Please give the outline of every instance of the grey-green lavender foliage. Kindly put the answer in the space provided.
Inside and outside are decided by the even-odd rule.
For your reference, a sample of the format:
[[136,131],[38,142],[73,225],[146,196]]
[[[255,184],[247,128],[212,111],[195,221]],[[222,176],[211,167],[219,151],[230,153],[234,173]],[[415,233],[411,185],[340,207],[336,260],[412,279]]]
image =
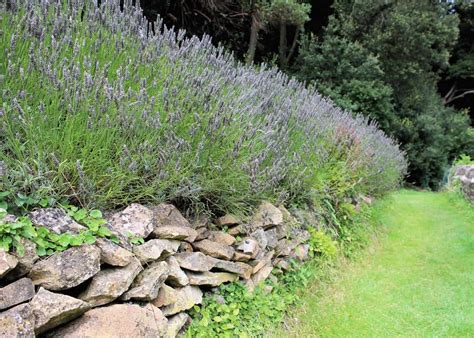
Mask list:
[[140,10],[126,1],[122,13],[117,1],[103,1],[99,9],[92,2],[75,0],[14,0],[1,10],[1,56],[0,169],[3,173],[0,190],[64,197],[86,206],[112,208],[135,202],[158,202],[166,200],[219,212],[244,210],[263,198],[286,203],[310,202],[322,194],[338,196],[360,193],[379,194],[398,186],[406,170],[406,161],[397,144],[366,119],[341,110],[312,89],[276,70],[263,65],[257,69],[240,64],[222,48],[214,47],[209,38],[185,38],[184,32],[171,30],[157,23],[159,34],[147,35],[147,23]]

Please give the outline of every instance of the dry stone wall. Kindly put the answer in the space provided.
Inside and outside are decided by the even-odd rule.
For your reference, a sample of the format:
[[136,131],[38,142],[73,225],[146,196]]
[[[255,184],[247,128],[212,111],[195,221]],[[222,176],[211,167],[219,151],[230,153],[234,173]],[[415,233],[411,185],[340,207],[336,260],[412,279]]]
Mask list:
[[461,188],[467,199],[471,201],[474,205],[474,165],[465,165],[455,168],[454,179],[459,181],[461,185]]
[[[302,262],[308,258],[308,231],[290,225],[296,222],[286,209],[263,201],[249,222],[244,223],[233,215],[226,215],[211,222],[202,217],[190,222],[172,205],[166,203],[150,208],[135,203],[108,218],[107,227],[121,240],[119,245],[101,237],[95,244],[73,247],[44,259],[37,257],[34,243],[25,241],[25,254],[21,257],[11,253],[0,251],[0,337],[33,337],[37,335],[56,337],[174,337],[185,330],[191,320],[186,311],[201,303],[205,294],[221,284],[241,280],[251,291],[258,284],[271,277],[275,269],[287,270],[291,258]],[[75,233],[83,228],[60,209],[48,208],[34,211],[29,215],[35,225],[46,227],[57,233]],[[132,245],[128,240],[129,234],[146,239],[143,244]]]

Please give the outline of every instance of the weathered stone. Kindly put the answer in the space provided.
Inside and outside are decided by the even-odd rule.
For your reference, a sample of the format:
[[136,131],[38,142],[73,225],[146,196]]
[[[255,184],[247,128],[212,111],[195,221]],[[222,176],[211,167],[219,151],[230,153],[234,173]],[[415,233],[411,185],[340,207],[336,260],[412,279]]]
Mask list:
[[234,281],[238,279],[238,275],[236,274],[224,272],[199,272],[199,273],[188,271],[190,272],[186,272],[190,282],[190,285],[201,285],[218,286],[224,283]]
[[267,241],[267,248],[272,249],[274,249],[277,245],[279,239],[278,236],[277,228],[272,228],[274,229],[267,230],[266,229],[265,234]]
[[25,302],[29,300],[34,297],[35,291],[34,286],[31,280],[27,278],[22,278],[0,289],[0,310],[3,310],[18,304]]
[[182,242],[179,247],[178,250],[178,252],[194,252],[194,249],[190,243],[186,242]]
[[162,311],[165,316],[169,316],[190,309],[197,304],[201,304],[202,300],[203,293],[199,287],[195,286],[188,285],[188,286],[182,288],[174,289],[177,293],[177,298],[176,302],[170,305],[163,307]]
[[247,262],[252,259],[252,255],[251,254],[247,254],[237,251],[234,254],[233,260],[235,261],[242,262]]
[[229,214],[223,216],[218,218],[216,221],[216,225],[220,227],[221,227],[228,226],[226,227],[238,225],[242,223],[236,216]]
[[294,258],[302,262],[303,261],[307,260],[309,257],[309,245],[307,244],[300,244],[290,253],[290,257]]
[[192,227],[188,220],[182,216],[182,215],[176,207],[170,204],[163,203],[153,208],[152,209],[155,215],[155,226],[158,227],[174,226],[181,227],[191,228]]
[[292,242],[294,246],[293,245],[292,250],[299,244],[304,243],[305,243],[310,239],[311,235],[307,230],[295,228],[292,232],[292,237],[293,241]]
[[211,257],[207,256],[200,252],[195,252],[191,253],[179,253],[174,256],[178,262],[179,266],[188,270],[202,272],[208,271],[213,268],[215,264],[215,260]]
[[173,255],[166,260],[169,268],[169,273],[166,282],[173,286],[178,287],[182,287],[188,285],[189,283],[187,276],[181,268],[177,260]]
[[209,219],[206,215],[202,214],[194,218],[191,223],[192,227],[197,230],[200,228],[207,228],[209,225]]
[[211,234],[209,230],[206,228],[199,228],[195,231],[197,231],[197,236],[195,240],[198,241],[205,239],[207,239],[210,235]]
[[11,255],[0,249],[0,278],[1,278],[16,267],[18,263],[18,259]]
[[66,295],[54,293],[41,288],[30,303],[31,308],[35,319],[35,333],[40,334],[60,325],[68,322],[80,316],[90,309],[90,305],[83,301]]
[[283,218],[283,222],[286,223],[291,223],[295,221],[294,217],[291,214],[283,205],[279,205],[278,208],[282,214]]
[[200,251],[209,256],[222,259],[229,260],[233,257],[235,251],[232,247],[205,239],[201,241],[193,243],[194,248]]
[[288,261],[282,258],[278,258],[274,260],[273,265],[277,268],[282,269],[280,270],[286,271],[290,269],[290,265]]
[[177,252],[179,248],[181,242],[174,240],[157,239],[153,239],[148,241],[141,245],[135,246],[134,245],[133,252],[142,264],[161,259],[164,259]]
[[256,273],[265,266],[271,263],[273,257],[275,252],[273,250],[270,252],[266,253],[264,257],[261,260],[257,261],[256,260],[256,264],[253,268],[253,272],[251,273],[255,274]]
[[141,265],[137,259],[134,259],[130,264],[125,267],[121,267],[106,269],[101,271],[96,275],[95,275],[87,289],[79,295],[79,298],[87,302],[94,307],[106,304],[112,302],[126,292],[136,277],[143,269]]
[[29,217],[33,224],[38,227],[44,227],[55,233],[59,234],[66,233],[78,233],[83,230],[87,230],[87,228],[81,225],[75,221],[68,215],[64,209],[58,208],[46,208],[33,211],[29,213]]
[[32,280],[35,285],[41,286],[49,290],[63,290],[75,287],[98,273],[100,269],[100,249],[92,245],[84,245],[79,247],[73,247],[62,252],[55,253],[47,259],[36,262],[28,276]]
[[233,245],[236,241],[235,237],[229,234],[222,231],[211,231],[208,239],[217,243],[229,246]]
[[269,262],[269,264],[260,269],[257,273],[253,275],[251,279],[252,279],[253,283],[255,286],[259,284],[269,277],[273,269],[273,267]]
[[105,337],[117,337],[154,338],[164,336],[167,332],[167,320],[159,309],[151,304],[142,307],[135,304],[116,304],[111,306],[92,309],[77,319],[65,325],[50,333],[49,337],[64,338]]
[[123,267],[128,265],[132,261],[134,257],[133,253],[127,250],[105,238],[98,238],[95,244],[101,251],[101,263],[105,263],[114,266]]
[[157,299],[156,297],[153,301],[152,299],[152,304],[158,307],[161,307],[173,304],[177,301],[177,291],[171,287],[165,284],[163,284],[160,288],[158,294]]
[[240,262],[235,262],[220,260],[216,260],[215,267],[215,269],[217,269],[237,274],[243,278],[246,279],[250,278],[250,277],[253,272],[253,267],[248,264],[247,264]]
[[198,234],[196,230],[195,230],[189,226],[182,226],[166,225],[162,225],[164,226],[159,226],[154,229],[151,235],[152,237],[160,239],[166,239],[185,240],[189,242],[194,242]]
[[22,238],[20,241],[23,246],[24,250],[24,255],[19,255],[16,251],[12,254],[17,258],[18,262],[17,266],[6,276],[6,280],[13,281],[18,279],[28,274],[31,270],[34,264],[39,258],[36,252],[36,244],[28,239]]
[[256,257],[260,250],[258,242],[254,239],[249,237],[245,238],[244,238],[240,245],[236,249],[246,254],[250,254],[252,258]]
[[184,312],[179,313],[173,316],[168,319],[168,329],[165,338],[173,338],[177,337],[180,332],[184,327],[191,319],[189,315]]
[[260,228],[250,234],[251,237],[255,239],[258,243],[259,247],[263,250],[265,250],[267,246],[268,242],[265,231],[261,228]]
[[247,233],[247,229],[245,225],[241,224],[242,225],[235,226],[227,230],[227,233],[233,236],[236,236],[243,235]]
[[249,293],[253,293],[255,289],[255,285],[252,279],[247,279],[246,281],[245,279],[243,283]]
[[277,257],[288,256],[290,255],[292,249],[298,245],[296,243],[296,245],[291,241],[287,239],[281,239],[283,240],[279,240],[275,249],[276,255]]
[[273,286],[269,285],[264,285],[263,290],[264,294],[270,294],[273,290]]
[[258,209],[252,218],[251,224],[254,229],[262,228],[267,229],[267,228],[279,225],[283,223],[283,215],[281,211],[276,207],[270,203],[265,201],[260,204]]
[[274,228],[276,234],[277,240],[278,240],[289,237],[290,235],[290,231],[289,227],[285,224],[282,224]]
[[154,218],[154,212],[151,210],[139,204],[132,204],[122,211],[113,215],[108,222],[110,227],[117,232],[127,237],[131,234],[138,237],[144,238],[148,237],[155,227]]
[[34,330],[34,317],[29,304],[22,304],[4,312],[0,313],[0,337],[14,337],[31,338],[35,337]]
[[158,296],[158,292],[161,286],[167,278],[169,272],[169,268],[167,263],[163,261],[159,262],[154,262],[139,274],[132,284],[130,290],[125,293],[120,299],[127,300],[131,300],[129,299],[144,301],[150,301],[154,299]]

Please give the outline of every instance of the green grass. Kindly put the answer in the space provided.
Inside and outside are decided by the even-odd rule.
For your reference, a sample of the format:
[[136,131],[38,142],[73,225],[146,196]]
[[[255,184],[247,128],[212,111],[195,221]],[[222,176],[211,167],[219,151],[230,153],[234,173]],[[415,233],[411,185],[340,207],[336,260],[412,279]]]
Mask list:
[[320,281],[302,293],[300,306],[291,312],[290,329],[276,336],[315,337],[430,337],[434,336],[455,337],[474,337],[474,209],[453,194],[406,191],[401,191],[378,203],[373,210],[373,221],[382,224],[385,231],[357,262],[349,262],[326,286]]

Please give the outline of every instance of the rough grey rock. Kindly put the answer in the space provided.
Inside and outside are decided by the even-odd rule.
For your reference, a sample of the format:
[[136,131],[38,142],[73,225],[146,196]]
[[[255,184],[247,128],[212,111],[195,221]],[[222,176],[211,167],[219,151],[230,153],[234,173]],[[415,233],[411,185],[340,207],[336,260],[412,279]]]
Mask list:
[[214,259],[199,252],[195,252],[191,253],[179,253],[174,256],[176,259],[180,267],[188,270],[202,272],[208,271],[215,266],[215,259]]
[[216,242],[220,244],[229,246],[233,245],[236,241],[235,237],[229,234],[222,231],[211,231],[208,239],[211,241]]
[[181,242],[175,240],[155,239],[148,241],[141,245],[135,246],[134,245],[133,252],[142,264],[161,259],[164,259],[177,252]]
[[181,288],[174,289],[177,293],[177,298],[176,302],[170,305],[163,307],[162,311],[165,316],[169,316],[190,309],[195,305],[201,303],[203,294],[200,288],[196,286],[191,286],[189,285],[185,287]]
[[34,264],[39,258],[36,252],[36,244],[29,240],[24,238],[23,237],[20,241],[23,246],[25,251],[23,256],[21,256],[16,253],[12,253],[16,258],[18,262],[17,266],[6,276],[6,280],[13,281],[22,277],[28,274],[31,270]]
[[138,275],[132,284],[130,290],[125,293],[120,299],[127,300],[131,300],[150,301],[158,297],[158,293],[160,288],[168,276],[169,270],[168,264],[163,261],[159,262],[155,262],[150,265]]
[[106,304],[112,302],[126,292],[136,277],[143,269],[141,265],[137,259],[134,259],[130,264],[125,267],[121,267],[106,269],[101,271],[96,275],[95,275],[87,289],[79,295],[79,298],[87,302],[94,307]]
[[174,226],[192,228],[191,224],[182,215],[176,207],[170,204],[163,203],[152,208],[155,216],[155,226],[158,227]]
[[34,330],[34,317],[29,304],[22,304],[4,312],[0,313],[0,337],[14,337],[31,338],[35,337]]
[[167,225],[162,225],[155,228],[152,233],[151,236],[155,238],[162,239],[167,239],[184,240],[190,242],[194,242],[198,234],[196,230],[195,230],[189,226]]
[[256,240],[250,237],[248,237],[243,239],[243,240],[237,248],[237,250],[242,252],[245,254],[251,255],[252,258],[255,258],[260,251],[259,244]]
[[237,274],[243,278],[246,279],[250,278],[250,277],[253,272],[253,267],[248,264],[247,264],[240,262],[235,262],[220,260],[216,260],[215,267],[213,268]]
[[307,260],[309,257],[309,245],[307,244],[300,244],[290,253],[290,257],[294,258],[302,262],[303,261]]
[[163,284],[160,288],[158,294],[158,295],[155,299],[150,302],[157,307],[161,307],[173,304],[177,301],[177,291],[171,287],[165,284]]
[[191,319],[187,313],[183,312],[180,313],[173,316],[168,319],[168,329],[165,338],[173,338],[177,337],[180,332]]
[[264,229],[282,224],[283,222],[283,215],[282,211],[267,201],[262,202],[253,216],[251,222],[253,229],[263,228]]
[[16,267],[18,263],[18,259],[11,255],[0,249],[0,278],[1,278]]
[[185,286],[189,284],[189,281],[186,274],[185,273],[181,268],[177,260],[174,256],[170,256],[166,261],[168,265],[169,269],[168,277],[166,281],[168,283],[173,286],[177,287],[181,287]]
[[233,236],[237,236],[246,234],[248,229],[247,228],[245,225],[241,224],[239,225],[238,225],[228,229],[227,233]]
[[85,245],[78,247],[73,247],[62,252],[55,253],[47,259],[36,262],[33,267],[28,276],[32,280],[35,285],[41,286],[49,290],[63,290],[75,287],[98,273],[100,269],[100,249],[92,245]]
[[233,256],[235,251],[232,247],[205,239],[201,241],[193,243],[193,247],[198,250],[209,256],[221,259],[230,260]]
[[60,338],[110,337],[156,338],[164,336],[167,332],[167,320],[159,309],[151,304],[142,307],[135,304],[116,304],[110,306],[92,309],[77,319],[65,325],[50,333],[48,336]]
[[178,249],[178,252],[194,252],[194,249],[190,243],[186,242],[181,242],[181,243]]
[[188,271],[187,274],[191,285],[199,285],[218,286],[224,283],[236,281],[238,279],[238,275],[233,273],[223,272],[194,272]]
[[132,261],[134,257],[133,253],[127,250],[105,238],[98,238],[95,244],[101,251],[101,263],[105,263],[114,266],[123,267],[128,265]]
[[154,220],[154,212],[151,210],[139,204],[132,204],[122,211],[115,214],[111,217],[108,223],[111,228],[122,235],[127,237],[130,233],[134,236],[145,238],[153,231],[155,225]]
[[22,278],[0,289],[0,310],[3,310],[13,306],[27,301],[31,299],[35,295],[35,291],[34,286],[31,280],[27,278]]
[[274,249],[277,245],[279,239],[278,236],[277,228],[274,228],[272,229],[264,231],[267,242],[267,248],[272,249]]
[[33,224],[38,227],[44,227],[55,233],[59,234],[66,233],[78,233],[83,230],[87,230],[87,228],[81,225],[75,221],[68,215],[67,215],[66,211],[60,208],[43,208],[30,212],[29,216]]
[[236,216],[229,214],[223,216],[218,218],[216,221],[216,225],[220,227],[221,227],[228,226],[226,227],[238,225],[242,223],[240,219],[239,220]]
[[237,251],[234,254],[233,260],[239,262],[247,262],[252,259],[252,255],[251,254],[247,254]]
[[278,258],[273,261],[273,265],[277,268],[282,269],[280,270],[286,271],[290,269],[290,265],[288,261],[286,259],[280,258]]
[[265,250],[267,246],[268,242],[267,235],[266,237],[266,233],[261,227],[250,234],[251,237],[255,239],[258,243],[259,247],[263,250]]
[[258,272],[253,275],[251,279],[252,279],[253,284],[256,286],[262,282],[269,277],[273,269],[273,267],[270,262],[269,264],[260,269]]
[[196,228],[197,234],[197,236],[195,240],[198,241],[205,239],[207,239],[210,235],[210,231],[206,228],[198,228],[197,230]]
[[255,266],[253,268],[253,274],[257,273],[258,271],[270,263],[271,263],[273,257],[275,253],[273,250],[270,252],[266,253],[264,257],[256,262]]
[[90,305],[83,301],[66,295],[54,293],[41,288],[30,303],[31,308],[35,319],[35,333],[40,334],[45,332],[60,325],[68,322],[80,316],[90,309]]

